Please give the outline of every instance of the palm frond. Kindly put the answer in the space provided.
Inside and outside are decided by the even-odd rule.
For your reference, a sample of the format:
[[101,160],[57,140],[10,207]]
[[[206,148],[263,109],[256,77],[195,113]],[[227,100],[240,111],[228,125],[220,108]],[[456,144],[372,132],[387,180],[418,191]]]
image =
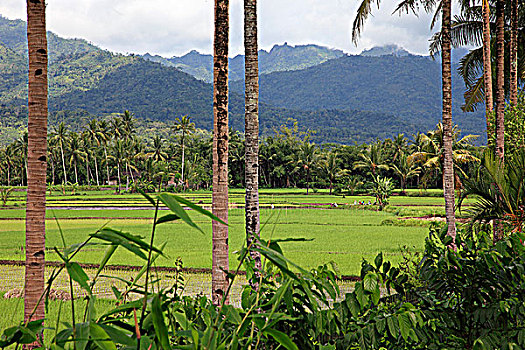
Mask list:
[[376,3],[379,9],[380,1],[382,0],[363,0],[360,5],[353,23],[352,30],[352,42],[356,45],[359,38],[365,22],[367,18],[371,15],[371,10],[372,4]]
[[465,91],[464,96],[465,103],[460,108],[465,112],[474,112],[477,108],[477,106],[485,100],[484,83],[484,78],[482,74],[478,79],[475,85],[471,86]]

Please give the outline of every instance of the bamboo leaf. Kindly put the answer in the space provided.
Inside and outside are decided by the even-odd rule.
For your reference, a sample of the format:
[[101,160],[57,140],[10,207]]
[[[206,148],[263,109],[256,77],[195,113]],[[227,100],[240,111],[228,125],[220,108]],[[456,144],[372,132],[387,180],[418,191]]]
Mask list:
[[298,350],[298,348],[296,344],[292,341],[290,337],[284,333],[280,331],[271,328],[264,330],[264,333],[272,336],[280,345],[289,350]]
[[164,321],[164,316],[161,305],[161,302],[158,294],[154,296],[152,302],[152,306],[153,324],[155,331],[156,336],[160,343],[162,348],[165,350],[172,349],[169,342],[168,331]]

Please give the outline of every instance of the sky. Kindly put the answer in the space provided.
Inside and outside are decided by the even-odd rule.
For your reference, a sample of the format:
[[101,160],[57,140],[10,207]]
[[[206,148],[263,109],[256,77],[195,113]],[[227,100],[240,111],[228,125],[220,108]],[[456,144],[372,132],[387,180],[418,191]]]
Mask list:
[[[60,36],[68,38],[83,38],[102,48],[118,53],[157,54],[166,57],[179,56],[194,49],[202,53],[212,53],[214,0],[47,0],[47,28]],[[372,47],[388,44],[396,44],[415,54],[428,55],[431,16],[421,12],[418,18],[412,14],[392,14],[397,1],[383,0],[380,9],[373,8],[373,17],[368,18],[357,46],[351,42],[351,26],[360,0],[258,0],[259,47],[268,51],[273,45],[286,43],[290,45],[316,44],[339,49],[354,55]],[[243,53],[243,0],[230,0],[230,56]],[[26,19],[25,0],[0,0],[0,14],[11,19]]]

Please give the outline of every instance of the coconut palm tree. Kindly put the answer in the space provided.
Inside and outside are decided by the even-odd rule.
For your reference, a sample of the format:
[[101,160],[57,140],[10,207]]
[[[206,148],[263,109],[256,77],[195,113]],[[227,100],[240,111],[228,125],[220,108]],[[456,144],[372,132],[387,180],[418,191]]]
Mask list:
[[48,94],[47,71],[47,45],[45,11],[46,4],[44,0],[27,0],[27,30],[29,63],[28,76],[28,165],[26,223],[26,262],[24,295],[25,313],[25,320],[28,321],[34,311],[33,319],[44,319],[44,304],[38,302],[44,291],[45,243],[45,211],[46,177],[47,162],[46,158],[47,146],[47,100]]
[[57,143],[60,148],[61,154],[62,163],[63,171],[63,182],[64,186],[68,182],[67,177],[67,172],[65,164],[64,146],[68,144],[69,136],[66,125],[62,121],[58,126],[52,133],[51,139]]
[[[213,178],[212,211],[215,216],[227,223],[228,219],[228,59],[229,37],[229,0],[215,0],[214,60],[214,84],[213,99],[214,123],[213,146]],[[228,226],[213,220],[212,227],[212,239],[213,243],[212,258],[212,302],[217,305],[221,303],[225,294],[228,284],[227,272],[229,268],[228,249]]]
[[372,144],[364,150],[359,155],[360,160],[353,163],[353,167],[355,170],[360,169],[368,170],[374,178],[379,170],[388,170],[389,166],[386,164],[386,160],[384,156],[382,147],[381,142],[377,142]]
[[525,221],[525,151],[521,149],[506,159],[504,167],[499,157],[494,155],[491,151],[485,151],[483,163],[475,177],[465,180],[464,184],[464,188],[458,204],[460,209],[463,202],[467,197],[475,198],[476,202],[470,205],[466,210],[467,216],[470,218],[471,224],[478,223],[487,224],[494,220],[503,222],[511,226],[512,230],[522,232]]
[[309,190],[310,176],[312,171],[316,168],[318,160],[318,148],[314,143],[310,143],[307,138],[303,143],[300,144],[298,151],[294,156],[292,161],[295,166],[293,172],[298,173],[296,172],[304,171],[305,173],[306,185],[307,189],[306,194],[309,195]]
[[510,0],[510,20],[511,28],[509,48],[510,54],[510,103],[515,106],[517,105],[518,95],[518,30],[518,0]]
[[496,129],[495,127],[496,135],[496,153],[503,161],[504,157],[504,116],[505,100],[504,77],[504,67],[505,25],[505,0],[496,0],[496,49],[497,53],[496,58],[496,88],[495,92],[496,100]]
[[[260,228],[258,183],[259,175],[259,126],[258,111],[259,89],[258,48],[257,13],[257,0],[244,0],[244,36],[245,58],[245,189],[245,222],[247,245],[251,244],[254,237],[258,237]],[[255,270],[260,272],[261,266],[261,258],[259,252],[251,252],[250,256],[253,260],[255,264]],[[258,284],[253,283],[252,287],[258,290]]]
[[81,142],[81,138],[79,137],[78,133],[72,132],[70,135],[68,147],[69,153],[69,163],[70,167],[73,166],[75,177],[75,183],[79,185],[78,174],[78,164],[83,161],[84,161],[86,154],[82,149],[84,148]]
[[181,182],[184,183],[184,176],[185,154],[185,143],[186,137],[192,134],[195,130],[195,123],[191,122],[191,118],[185,115],[180,118],[176,118],[174,128],[175,131],[180,133],[180,141],[182,154],[181,169]]
[[328,152],[326,157],[320,161],[320,168],[322,172],[326,178],[329,182],[329,194],[332,195],[333,184],[338,176],[342,175],[338,157],[338,154],[335,152]]
[[402,194],[405,194],[405,187],[408,179],[415,176],[419,175],[421,169],[414,164],[409,162],[407,154],[402,154],[399,158],[397,164],[392,164],[391,168],[398,177],[399,177],[401,189]]
[[[427,135],[422,136],[424,145],[421,151],[415,152],[406,158],[409,164],[419,164],[425,169],[436,170],[440,172],[444,172],[444,164],[445,160],[444,149],[444,126],[439,122],[436,129],[427,133]],[[462,170],[461,165],[473,162],[479,162],[481,161],[470,152],[472,141],[478,136],[472,135],[466,135],[460,139],[460,131],[456,124],[452,130],[453,166],[455,170],[454,184],[460,186],[461,182],[460,178],[468,178],[467,174]]]
[[[412,12],[416,14],[421,5],[428,12],[433,11],[437,5],[438,10],[430,27],[434,25],[438,13],[440,12],[441,16],[441,37],[440,44],[442,71],[442,122],[444,130],[444,158],[443,177],[446,218],[448,229],[448,235],[455,240],[456,232],[455,226],[454,199],[454,172],[452,156],[452,104],[451,92],[452,88],[451,75],[451,0],[442,0],[438,2],[431,0],[402,0],[398,5],[394,12]],[[358,9],[356,17],[354,21],[352,35],[354,42],[356,42],[360,34],[365,21],[371,13],[371,5],[375,2],[379,5],[380,0],[363,0]]]

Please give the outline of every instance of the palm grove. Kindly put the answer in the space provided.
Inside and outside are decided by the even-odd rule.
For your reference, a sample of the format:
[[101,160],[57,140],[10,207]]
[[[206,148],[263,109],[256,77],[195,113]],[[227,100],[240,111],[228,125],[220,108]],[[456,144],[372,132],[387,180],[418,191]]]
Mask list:
[[[396,178],[402,190],[407,186],[435,186],[444,188],[449,239],[442,254],[454,254],[456,235],[454,191],[465,187],[465,193],[475,193],[484,199],[474,210],[478,209],[476,220],[495,219],[494,242],[504,238],[504,222],[510,222],[513,231],[521,231],[522,194],[520,173],[522,157],[520,146],[523,121],[517,94],[520,66],[518,56],[518,5],[516,1],[475,4],[461,3],[462,15],[451,18],[451,1],[402,1],[397,11],[435,10],[442,21],[441,29],[434,39],[434,49],[441,54],[443,78],[443,121],[427,134],[415,134],[410,141],[403,136],[366,145],[315,145],[309,142],[308,133],[300,134],[296,125],[285,126],[259,142],[257,123],[257,19],[255,1],[245,1],[246,97],[246,132],[244,136],[228,128],[228,0],[216,0],[215,5],[214,67],[214,134],[194,129],[188,116],[181,116],[174,126],[174,136],[167,139],[156,136],[150,139],[141,138],[135,133],[133,117],[129,112],[109,119],[93,120],[81,132],[70,132],[64,124],[58,124],[47,136],[47,48],[45,26],[45,3],[40,0],[28,0],[29,108],[28,135],[1,150],[2,180],[7,185],[28,184],[26,227],[26,317],[43,318],[43,303],[38,302],[43,289],[46,183],[76,184],[99,185],[116,181],[116,191],[141,189],[162,191],[171,185],[177,190],[213,187],[213,261],[212,292],[214,304],[226,304],[228,284],[228,230],[228,186],[246,186],[246,220],[248,245],[258,244],[258,214],[257,191],[259,185],[273,187],[300,186],[309,191],[311,187],[325,187],[353,193],[361,187],[372,192],[390,188],[388,177]],[[452,123],[450,91],[450,45],[483,44],[482,49],[474,49],[464,60],[464,77],[467,84],[466,109],[485,99],[489,137],[489,146],[484,150],[471,148],[471,135],[461,138]],[[364,285],[355,285],[360,308],[372,307],[380,301],[375,286],[382,277],[379,268],[383,265],[382,257],[365,271]],[[354,26],[354,40],[358,35],[374,1],[366,0],[361,4]],[[390,330],[390,336],[400,335],[397,341],[418,340],[417,334],[401,329],[400,333]],[[413,310],[414,327],[421,323],[417,317],[427,316]],[[271,335],[283,345],[282,332]],[[255,261],[259,260],[258,249],[249,256]],[[384,196],[375,195],[381,207]],[[510,103],[505,114],[506,93]],[[378,322],[377,333],[386,328]],[[409,312],[405,304],[398,312]],[[496,16],[488,15],[493,5]],[[468,347],[472,347],[472,339],[467,339]],[[485,191],[493,202],[483,197]],[[381,272],[387,274],[390,265]],[[253,283],[254,291],[261,287]],[[376,300],[370,306],[367,300]]]

